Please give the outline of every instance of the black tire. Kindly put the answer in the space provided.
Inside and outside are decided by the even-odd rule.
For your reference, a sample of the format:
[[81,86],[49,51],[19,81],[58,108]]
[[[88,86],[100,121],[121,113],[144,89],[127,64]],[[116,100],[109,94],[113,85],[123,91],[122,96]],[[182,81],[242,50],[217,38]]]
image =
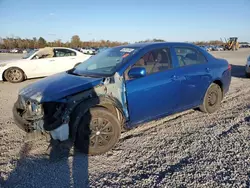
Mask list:
[[15,67],[10,67],[12,68],[8,68],[4,73],[4,77],[6,80],[7,81],[13,83],[17,83],[21,82],[25,79],[25,75],[23,71],[19,68]]
[[223,96],[222,90],[218,84],[212,83],[208,88],[206,92],[205,96],[203,100],[203,104],[199,107],[202,112],[209,113],[213,113],[219,109]]
[[121,133],[121,127],[119,122],[117,118],[111,112],[104,108],[100,107],[94,107],[89,110],[84,116],[81,121],[78,128],[76,135],[75,145],[78,150],[79,148],[80,152],[82,152],[89,155],[97,155],[102,154],[108,151],[114,147],[114,146],[119,140]]
[[247,73],[245,73],[246,78],[250,78],[250,73],[245,72]]

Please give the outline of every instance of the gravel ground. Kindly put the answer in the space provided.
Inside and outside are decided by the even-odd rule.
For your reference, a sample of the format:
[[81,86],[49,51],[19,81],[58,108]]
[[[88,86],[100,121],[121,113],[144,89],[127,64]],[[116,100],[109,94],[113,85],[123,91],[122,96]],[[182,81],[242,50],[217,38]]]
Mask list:
[[0,83],[0,179],[0,187],[51,187],[55,188],[72,187],[193,187],[250,187],[250,80],[244,77],[244,67],[247,57],[250,53],[250,49],[243,49],[236,52],[213,52],[215,56],[227,59],[233,66],[231,88],[224,100],[221,108],[218,112],[210,115],[192,110],[156,121],[148,123],[133,130],[122,134],[120,141],[112,151],[100,156],[88,157],[73,151],[69,152],[67,157],[52,161],[53,150],[48,148],[48,143],[43,139],[30,143],[24,143],[23,139],[25,135],[13,122],[11,110],[13,104],[16,99],[18,90],[22,87],[37,80],[31,80],[18,84]]

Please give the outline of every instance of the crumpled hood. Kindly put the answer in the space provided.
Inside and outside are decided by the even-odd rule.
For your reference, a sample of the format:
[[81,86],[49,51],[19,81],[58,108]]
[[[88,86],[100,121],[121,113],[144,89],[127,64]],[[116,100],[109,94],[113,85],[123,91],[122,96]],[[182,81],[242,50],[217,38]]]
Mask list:
[[65,72],[61,73],[60,73],[47,77],[25,87],[19,91],[19,95],[21,95],[25,98],[28,99],[28,98],[36,101],[40,103],[45,102],[57,101],[67,96],[92,88],[97,85],[102,83],[103,79],[104,78],[95,78],[79,76],[69,74]]

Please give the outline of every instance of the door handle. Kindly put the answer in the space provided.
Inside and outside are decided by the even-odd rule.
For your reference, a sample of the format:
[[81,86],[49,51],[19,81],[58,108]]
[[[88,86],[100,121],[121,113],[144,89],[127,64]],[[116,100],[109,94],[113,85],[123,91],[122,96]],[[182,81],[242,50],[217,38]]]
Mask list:
[[54,60],[48,60],[51,62],[56,61]]
[[70,59],[74,59],[76,58],[72,58]]

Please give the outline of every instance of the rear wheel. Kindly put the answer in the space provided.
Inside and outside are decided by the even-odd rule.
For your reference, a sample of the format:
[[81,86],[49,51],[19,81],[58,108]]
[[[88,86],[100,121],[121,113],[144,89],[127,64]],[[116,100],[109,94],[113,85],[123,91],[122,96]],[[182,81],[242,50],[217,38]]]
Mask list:
[[96,107],[91,109],[86,113],[82,119],[77,132],[75,145],[77,149],[86,154],[92,155],[96,155],[104,153],[110,150],[118,141],[120,137],[121,131],[121,127],[119,122],[117,118],[110,112],[104,108],[100,107]]
[[221,102],[223,94],[222,95],[222,90],[218,84],[212,83],[207,90],[207,91],[203,100],[203,104],[200,106],[200,110],[203,112],[208,113],[213,113],[219,109]]
[[25,78],[24,72],[20,69],[16,67],[12,67],[8,69],[4,72],[4,78],[9,82],[13,83],[17,83],[22,82]]

